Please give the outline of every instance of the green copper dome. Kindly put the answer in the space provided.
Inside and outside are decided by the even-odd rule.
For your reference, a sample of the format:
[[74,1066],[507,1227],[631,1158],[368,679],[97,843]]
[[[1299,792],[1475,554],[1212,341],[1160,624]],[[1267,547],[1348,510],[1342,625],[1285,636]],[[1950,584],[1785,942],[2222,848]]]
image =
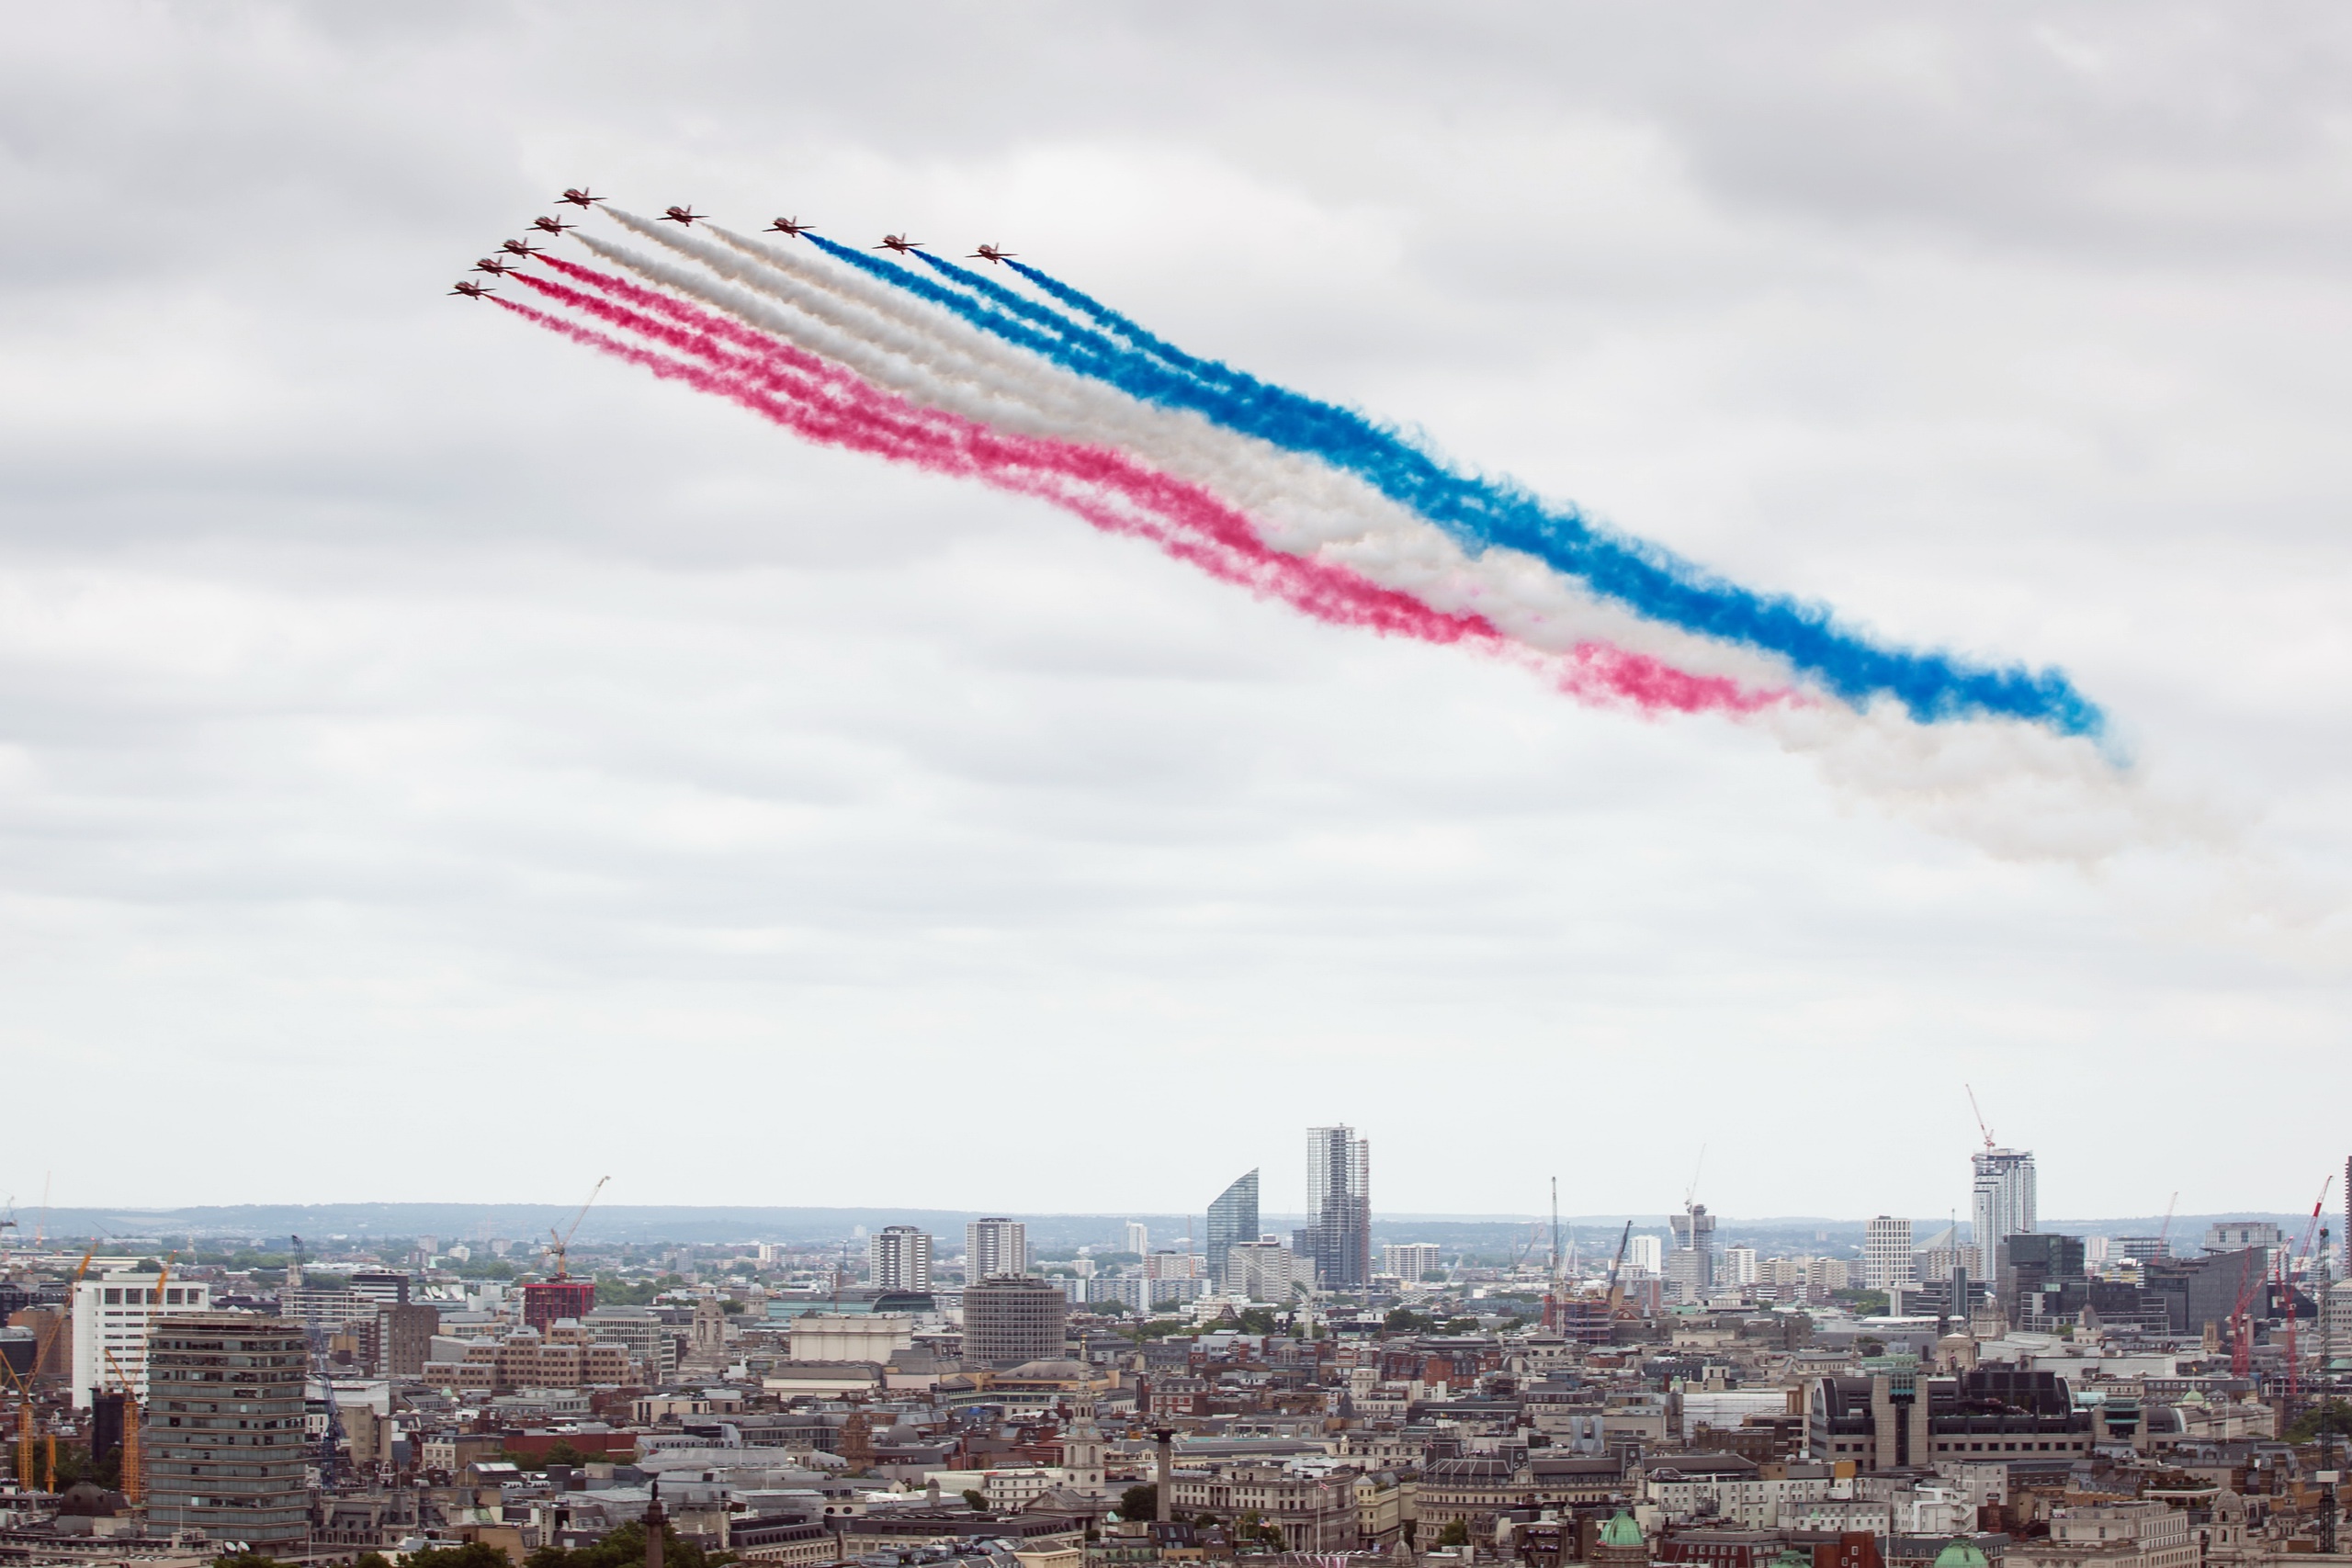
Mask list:
[[1637,1547],[1644,1544],[1644,1535],[1628,1511],[1622,1511],[1604,1526],[1600,1538],[1600,1544],[1615,1547]]
[[1985,1552],[1970,1541],[1955,1537],[1939,1553],[1934,1562],[1934,1568],[1988,1568],[1989,1561]]

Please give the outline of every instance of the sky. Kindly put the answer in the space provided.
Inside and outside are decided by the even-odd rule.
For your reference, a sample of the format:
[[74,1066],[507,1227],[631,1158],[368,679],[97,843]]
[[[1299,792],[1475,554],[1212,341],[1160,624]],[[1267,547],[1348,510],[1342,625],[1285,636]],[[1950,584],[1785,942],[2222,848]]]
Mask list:
[[[2304,1211],[2345,1155],[2341,1021],[2352,998],[2352,18],[2339,7],[2177,6],[983,5],[0,5],[0,1046],[14,1105],[0,1189],[63,1204],[572,1200],[605,1173],[612,1201],[1183,1212],[1258,1166],[1271,1210],[1301,1202],[1306,1125],[1358,1126],[1384,1213],[1514,1213],[1667,1211],[1690,1194],[1730,1215],[1965,1213],[1973,1091],[2000,1142],[2037,1151],[2046,1214]],[[1899,643],[2064,670],[2105,707],[2150,828],[2085,851],[2030,796],[1985,832],[1932,797],[1898,807],[1741,723],[1580,707],[1505,663],[1309,623],[1046,507],[820,449],[445,292],[467,265],[582,182],[647,211],[684,201],[748,228],[792,213],[839,237],[1002,243],[1196,350],[1410,428],[1451,456]]]

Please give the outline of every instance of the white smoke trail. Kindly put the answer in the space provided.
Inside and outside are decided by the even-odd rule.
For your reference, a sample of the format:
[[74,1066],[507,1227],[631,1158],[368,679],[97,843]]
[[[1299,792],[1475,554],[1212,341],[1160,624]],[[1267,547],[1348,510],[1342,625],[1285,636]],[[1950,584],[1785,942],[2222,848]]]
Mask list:
[[[777,254],[774,248],[715,229],[737,255],[616,212],[617,220],[729,281],[721,285],[616,246],[587,240],[597,255],[847,367],[912,401],[1021,434],[1119,449],[1165,472],[1197,484],[1258,522],[1266,543],[1283,552],[1322,558],[1447,612],[1482,615],[1510,638],[1547,654],[1607,642],[1691,671],[1770,690],[1792,684],[1789,669],[1766,656],[1646,622],[1589,593],[1529,555],[1498,547],[1473,558],[1442,530],[1348,474],[1213,423],[1196,412],[1157,407],[1004,344],[947,313],[843,268]],[[745,297],[746,288],[814,319],[803,319]],[[839,293],[817,286],[833,280],[846,285]]]
[[[1201,486],[1258,521],[1270,546],[1329,561],[1448,612],[1481,614],[1510,638],[1547,653],[1605,641],[1692,671],[1768,687],[1792,683],[1787,668],[1766,656],[1644,621],[1591,595],[1534,557],[1498,547],[1471,557],[1442,531],[1349,474],[1216,425],[1193,412],[1164,409],[1032,355],[915,297],[856,272],[716,229],[723,248],[614,212],[626,226],[701,265],[724,282],[589,240],[596,254],[845,367],[913,402],[1022,434],[1115,448]],[[2186,842],[2218,845],[2231,835],[2213,812],[2162,799],[2095,742],[2009,719],[1918,724],[1890,701],[1859,712],[1827,698],[1802,707],[1771,709],[1749,718],[1791,752],[1809,757],[1831,786],[2001,857],[2095,863],[2125,850]]]

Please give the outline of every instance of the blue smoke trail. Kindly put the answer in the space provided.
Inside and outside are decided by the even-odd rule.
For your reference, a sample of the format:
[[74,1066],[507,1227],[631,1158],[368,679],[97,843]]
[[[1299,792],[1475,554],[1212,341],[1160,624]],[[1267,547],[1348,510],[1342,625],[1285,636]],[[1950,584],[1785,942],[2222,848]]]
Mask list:
[[1534,556],[1641,615],[1777,655],[1856,706],[1882,694],[1892,696],[1921,723],[1983,715],[2040,723],[2061,734],[2097,737],[2105,716],[2061,671],[1975,666],[1941,653],[1884,649],[1837,626],[1827,607],[1747,590],[1653,545],[1601,530],[1572,507],[1554,509],[1513,484],[1463,475],[1365,417],[1160,344],[1126,318],[1034,267],[1018,269],[1049,295],[1151,349],[1129,349],[1085,330],[1053,338],[1003,307],[942,286],[905,268],[810,234],[827,253],[1072,372],[1104,382],[1145,400],[1199,412],[1222,426],[1341,467],[1439,525],[1474,553],[1497,545]]

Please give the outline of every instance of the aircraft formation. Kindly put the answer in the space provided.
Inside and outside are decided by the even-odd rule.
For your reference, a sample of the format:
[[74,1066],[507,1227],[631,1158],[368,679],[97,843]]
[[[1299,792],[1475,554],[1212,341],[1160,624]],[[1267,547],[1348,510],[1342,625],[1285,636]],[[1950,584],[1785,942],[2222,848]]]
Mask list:
[[[499,249],[504,255],[481,258],[472,270],[501,277],[514,270],[517,262],[504,259],[505,254],[521,260],[538,254],[544,247],[511,238],[503,242]],[[925,242],[909,240],[900,234],[887,234],[873,249],[910,255],[925,247]],[[815,231],[813,226],[793,217],[777,217],[764,231],[796,237]],[[566,187],[555,200],[586,209],[605,200],[584,187]],[[660,220],[688,226],[709,216],[693,210],[690,204],[668,206]],[[533,218],[528,228],[555,238],[576,226],[550,216]],[[478,299],[495,294],[495,287],[469,280],[458,282],[450,293]],[[991,243],[979,245],[970,257],[999,265],[1015,254]]]

